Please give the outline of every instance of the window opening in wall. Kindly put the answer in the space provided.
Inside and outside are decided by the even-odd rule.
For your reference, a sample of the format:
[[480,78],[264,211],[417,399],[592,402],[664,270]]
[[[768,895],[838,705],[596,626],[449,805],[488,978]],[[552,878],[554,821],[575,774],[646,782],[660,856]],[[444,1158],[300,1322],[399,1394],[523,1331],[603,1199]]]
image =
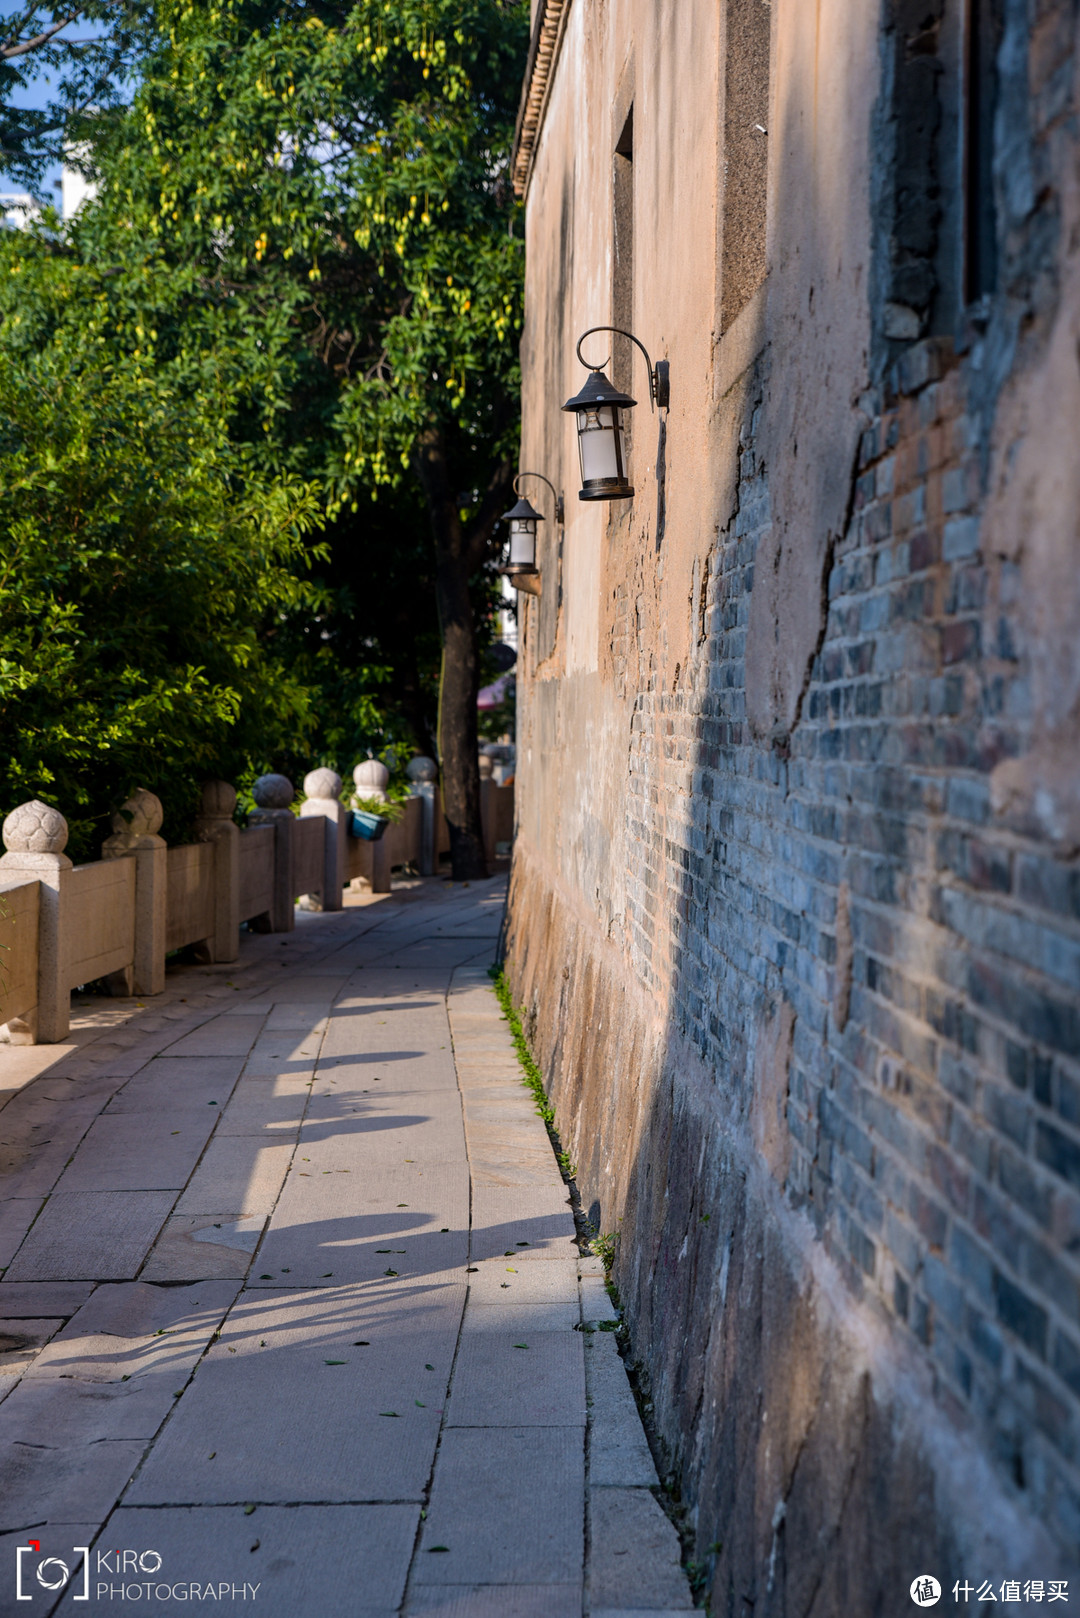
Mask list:
[[724,126],[720,288],[720,330],[725,331],[764,281],[766,270],[766,233],[770,33],[771,12],[768,0],[727,0],[724,52]]
[[966,301],[970,303],[994,292],[997,271],[996,222],[993,181],[993,135],[998,92],[996,59],[1000,40],[1000,0],[967,0],[964,179],[965,183],[964,256],[964,288]]

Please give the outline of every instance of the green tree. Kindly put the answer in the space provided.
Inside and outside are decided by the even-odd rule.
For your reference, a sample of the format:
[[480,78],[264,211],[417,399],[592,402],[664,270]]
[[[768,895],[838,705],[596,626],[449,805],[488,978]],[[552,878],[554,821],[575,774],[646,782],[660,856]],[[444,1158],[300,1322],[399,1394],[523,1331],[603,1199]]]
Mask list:
[[[374,593],[385,570],[378,546],[398,544],[415,579],[430,574],[442,641],[438,741],[455,876],[476,876],[485,870],[479,816],[476,697],[482,671],[478,629],[489,617],[494,524],[508,499],[518,435],[517,334],[521,323],[522,248],[507,167],[527,35],[526,0],[362,0],[356,5],[242,0],[160,0],[160,44],[148,59],[130,111],[98,119],[95,140],[103,196],[74,233],[74,251],[98,264],[143,255],[176,271],[162,306],[129,314],[169,362],[185,354],[188,367],[213,364],[219,347],[247,365],[247,383],[231,427],[265,464],[322,479],[336,554],[349,543],[365,556]],[[412,522],[395,529],[378,517],[419,492],[433,546],[428,563]]]
[[[79,119],[92,107],[99,111],[118,102],[123,95],[125,79],[148,41],[149,6],[137,0],[87,0],[67,5],[42,5],[32,2],[13,6],[0,20],[0,169],[11,179],[35,186],[47,166],[63,157],[70,138],[78,135]],[[40,85],[47,69],[50,90],[37,106],[17,106],[14,100],[16,92]]]
[[116,342],[118,308],[135,290],[121,279],[77,264],[48,240],[9,232],[0,237],[0,766],[0,802],[8,808],[34,795],[53,801],[67,814],[75,857],[96,855],[108,812],[141,784],[163,797],[169,838],[183,837],[206,776],[244,777],[297,746],[311,720],[308,690],[276,647],[284,615],[319,605],[302,577],[308,553],[303,538],[319,518],[314,491],[293,475],[271,475],[227,436],[231,390],[202,377],[197,388],[181,363],[163,364],[151,349]]

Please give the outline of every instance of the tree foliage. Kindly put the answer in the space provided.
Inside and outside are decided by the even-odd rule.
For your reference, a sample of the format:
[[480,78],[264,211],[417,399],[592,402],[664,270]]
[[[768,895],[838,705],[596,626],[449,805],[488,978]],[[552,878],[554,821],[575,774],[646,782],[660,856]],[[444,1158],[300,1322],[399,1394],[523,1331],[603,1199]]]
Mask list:
[[313,491],[295,476],[271,476],[227,437],[229,404],[221,389],[193,389],[183,373],[116,344],[111,279],[73,263],[33,236],[0,237],[0,736],[0,802],[8,808],[34,795],[56,803],[70,820],[73,852],[85,858],[107,828],[106,813],[142,784],[163,797],[169,837],[182,835],[207,775],[241,776],[268,763],[310,725],[309,693],[274,648],[282,616],[318,606],[303,578],[306,534],[319,516]]
[[[71,143],[78,143],[82,116],[116,104],[123,96],[126,77],[145,48],[149,35],[150,7],[139,0],[91,0],[65,5],[41,5],[32,0],[8,10],[0,20],[0,167],[10,179],[36,187],[48,165],[62,159]],[[45,70],[53,84],[41,107],[15,105],[15,94],[39,83]]]
[[[320,478],[327,492],[332,550],[331,600],[356,601],[359,588],[379,598],[392,549],[404,550],[418,589],[418,634],[410,639],[401,615],[384,619],[369,661],[391,667],[401,695],[426,657],[435,604],[442,643],[439,737],[449,818],[479,848],[475,699],[482,670],[478,632],[490,618],[494,523],[507,499],[517,443],[523,246],[506,171],[527,34],[525,0],[362,0],[356,5],[161,0],[161,39],[129,112],[98,127],[103,197],[79,234],[82,252],[138,249],[173,265],[188,297],[173,317],[154,312],[154,341],[164,355],[199,346],[210,356],[224,328],[260,345],[245,411],[235,424],[266,462]],[[329,613],[320,630],[343,666],[356,653],[344,609]],[[421,746],[429,723],[415,705],[407,723]],[[384,640],[395,622],[401,631],[388,658]]]

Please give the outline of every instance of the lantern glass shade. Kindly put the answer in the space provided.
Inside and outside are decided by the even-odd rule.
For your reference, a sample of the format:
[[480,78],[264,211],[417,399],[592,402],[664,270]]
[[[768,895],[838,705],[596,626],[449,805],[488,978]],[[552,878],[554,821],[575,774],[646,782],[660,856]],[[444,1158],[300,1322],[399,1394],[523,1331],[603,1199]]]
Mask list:
[[538,523],[544,520],[527,499],[521,497],[502,519],[509,524],[509,556],[504,570],[509,573],[536,573],[536,544]]
[[602,371],[593,371],[578,394],[561,408],[576,413],[582,485],[579,495],[580,500],[611,500],[631,497],[634,491],[627,478],[622,412],[636,403],[634,399],[616,389]]
[[535,566],[537,528],[535,519],[517,518],[510,523],[510,540],[508,564],[511,569],[519,571],[532,570]]

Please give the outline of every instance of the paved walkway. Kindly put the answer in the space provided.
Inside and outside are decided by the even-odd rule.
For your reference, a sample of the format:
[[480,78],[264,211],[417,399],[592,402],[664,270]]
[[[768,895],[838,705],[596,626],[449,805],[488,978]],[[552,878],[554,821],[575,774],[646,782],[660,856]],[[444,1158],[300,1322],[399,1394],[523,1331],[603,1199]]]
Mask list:
[[[0,1050],[0,1392],[0,1613],[166,1611],[185,1599],[285,1618],[388,1618],[399,1613],[478,1618],[564,1618],[684,1610],[691,1605],[675,1534],[652,1493],[657,1479],[617,1349],[611,1312],[598,1260],[580,1255],[565,1185],[522,1077],[488,979],[505,889],[495,880],[462,888],[430,881],[333,916],[299,915],[295,934],[245,938],[240,963],[171,972],[166,995],[144,1002],[88,1003],[67,1047]],[[78,1547],[91,1547],[86,1585]]]

